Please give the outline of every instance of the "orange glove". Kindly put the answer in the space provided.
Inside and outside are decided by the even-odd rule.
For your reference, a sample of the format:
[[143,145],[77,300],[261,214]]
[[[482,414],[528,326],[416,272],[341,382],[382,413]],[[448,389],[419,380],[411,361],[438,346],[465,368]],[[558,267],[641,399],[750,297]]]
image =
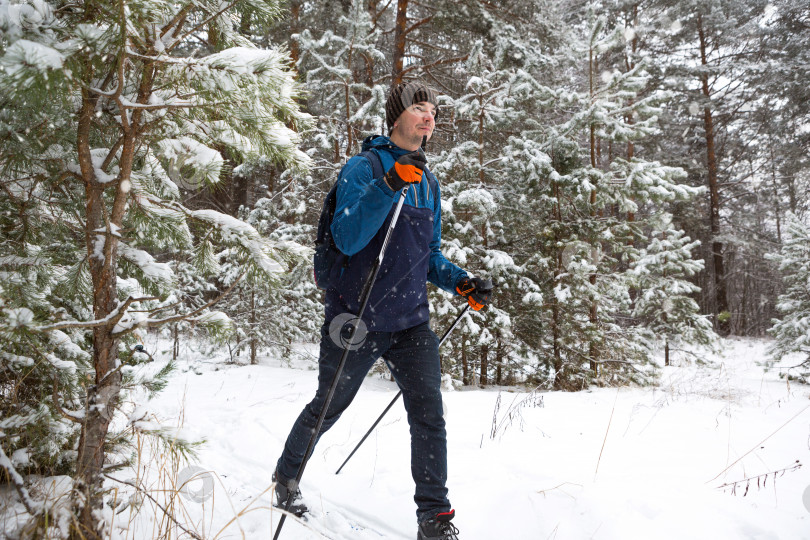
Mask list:
[[422,149],[406,154],[398,158],[394,164],[388,171],[385,176],[386,182],[392,190],[398,191],[407,185],[417,184],[421,181],[424,170],[426,166],[426,159]]
[[456,290],[459,294],[467,299],[469,304],[476,312],[489,303],[494,286],[491,280],[484,280],[476,277],[472,278],[467,277],[460,279],[456,286]]

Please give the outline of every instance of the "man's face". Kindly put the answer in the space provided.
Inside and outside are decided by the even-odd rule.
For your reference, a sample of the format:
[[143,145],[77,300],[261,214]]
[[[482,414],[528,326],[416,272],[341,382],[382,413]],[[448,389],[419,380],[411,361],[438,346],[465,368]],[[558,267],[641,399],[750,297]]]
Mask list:
[[411,105],[402,113],[395,123],[392,133],[392,139],[395,138],[407,144],[407,149],[417,149],[421,144],[422,138],[426,136],[428,140],[431,138],[435,125],[436,108],[431,102],[419,102]]

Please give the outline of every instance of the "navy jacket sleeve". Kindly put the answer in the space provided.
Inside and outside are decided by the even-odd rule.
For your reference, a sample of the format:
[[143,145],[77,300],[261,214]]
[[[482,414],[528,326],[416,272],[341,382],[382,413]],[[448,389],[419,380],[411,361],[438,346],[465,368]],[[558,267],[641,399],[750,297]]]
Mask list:
[[440,189],[437,183],[434,199],[434,226],[433,238],[430,244],[430,260],[429,265],[428,280],[445,291],[457,294],[455,287],[459,280],[469,275],[466,272],[448,260],[441,252],[441,198]]
[[379,230],[386,218],[394,202],[395,192],[388,187],[383,178],[374,180],[371,165],[367,158],[360,156],[353,156],[339,173],[335,214],[331,226],[332,234],[336,245],[341,252],[350,256],[363,249]]

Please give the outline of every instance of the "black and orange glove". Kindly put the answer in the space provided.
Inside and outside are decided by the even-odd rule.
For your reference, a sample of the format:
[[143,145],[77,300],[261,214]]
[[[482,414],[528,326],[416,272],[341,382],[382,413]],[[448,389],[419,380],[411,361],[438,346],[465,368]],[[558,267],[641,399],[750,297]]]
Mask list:
[[398,191],[407,185],[417,184],[421,181],[423,173],[427,163],[424,153],[421,149],[399,157],[394,164],[385,175],[385,179],[391,189],[395,191]]
[[491,280],[485,280],[475,277],[472,278],[464,277],[456,284],[456,291],[462,296],[466,298],[471,308],[477,311],[489,303],[494,286]]

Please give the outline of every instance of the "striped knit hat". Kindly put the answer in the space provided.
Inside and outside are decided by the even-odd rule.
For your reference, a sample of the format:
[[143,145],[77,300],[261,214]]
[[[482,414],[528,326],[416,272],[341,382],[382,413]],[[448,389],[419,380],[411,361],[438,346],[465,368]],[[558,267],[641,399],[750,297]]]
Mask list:
[[424,102],[428,102],[432,104],[436,107],[436,114],[435,118],[438,119],[439,111],[436,92],[425,84],[418,81],[412,81],[399,84],[391,90],[385,105],[386,119],[386,123],[390,133],[393,128],[394,123],[406,108],[415,103]]

